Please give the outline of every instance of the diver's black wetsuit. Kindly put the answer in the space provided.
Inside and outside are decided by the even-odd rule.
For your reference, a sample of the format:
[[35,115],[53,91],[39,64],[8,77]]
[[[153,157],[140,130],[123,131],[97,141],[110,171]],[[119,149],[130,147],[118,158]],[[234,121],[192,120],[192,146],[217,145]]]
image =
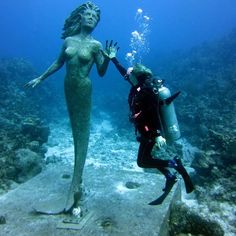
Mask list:
[[134,123],[136,131],[137,139],[140,143],[138,154],[137,163],[139,167],[146,168],[157,168],[161,173],[165,175],[166,179],[166,184],[164,190],[167,194],[171,189],[172,187],[177,180],[175,175],[170,172],[168,168],[174,168],[183,178],[185,184],[186,192],[191,193],[194,189],[191,179],[179,158],[176,155],[173,160],[164,160],[153,158],[152,154],[152,150],[155,144],[156,137],[160,136],[161,125],[159,117],[159,106],[161,105],[159,101],[159,96],[157,96],[158,90],[153,85],[156,81],[151,78],[147,76],[143,77],[138,77],[138,85],[134,86],[130,80],[127,74],[127,70],[120,64],[116,58],[112,58],[112,63],[113,62],[120,73],[132,86],[130,90],[129,96],[128,100],[131,112],[131,116],[130,119],[132,123]]
[[132,86],[130,90],[129,96],[128,100],[131,112],[130,120],[134,125],[137,132],[138,130],[137,139],[140,143],[138,154],[137,163],[139,167],[146,168],[156,168],[163,174],[168,178],[172,176],[170,172],[167,168],[169,165],[169,160],[164,160],[158,159],[153,157],[151,153],[154,145],[155,145],[155,138],[161,135],[160,131],[161,127],[159,116],[159,103],[158,96],[154,93],[153,88],[148,84],[153,81],[149,78],[142,84],[139,84],[135,87],[130,80],[127,74],[127,70],[120,64],[116,58],[112,58],[112,61],[120,73]]

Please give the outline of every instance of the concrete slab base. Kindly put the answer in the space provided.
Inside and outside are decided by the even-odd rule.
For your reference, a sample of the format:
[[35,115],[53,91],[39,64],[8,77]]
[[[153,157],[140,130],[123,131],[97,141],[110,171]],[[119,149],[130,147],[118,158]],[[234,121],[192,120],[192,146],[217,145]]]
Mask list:
[[84,183],[85,191],[84,198],[81,202],[81,207],[83,214],[81,220],[76,223],[70,223],[71,215],[67,214],[50,215],[38,214],[33,209],[45,202],[51,202],[56,205],[59,201],[59,208],[66,198],[71,180],[71,167],[67,167],[58,165],[52,165],[37,176],[15,189],[0,197],[0,214],[6,218],[6,224],[0,225],[0,235],[7,236],[46,236],[91,235],[125,235],[129,236],[136,235],[165,236],[169,230],[163,229],[163,226],[167,227],[166,222],[168,216],[170,204],[174,197],[175,187],[161,206],[150,206],[147,204],[153,200],[162,193],[162,188],[164,185],[164,178],[160,175],[154,173],[138,172],[123,170],[113,170],[108,168],[100,167],[86,166],[84,174]]

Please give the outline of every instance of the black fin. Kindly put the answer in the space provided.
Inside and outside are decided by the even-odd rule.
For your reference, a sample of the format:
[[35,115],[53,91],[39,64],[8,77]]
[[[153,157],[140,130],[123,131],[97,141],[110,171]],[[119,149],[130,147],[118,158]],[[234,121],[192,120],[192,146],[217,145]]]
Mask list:
[[167,98],[160,102],[161,105],[165,105],[164,104],[168,105],[172,102],[173,102],[174,99],[178,97],[177,96],[181,93],[179,90],[178,92],[174,94],[168,98]]
[[164,191],[164,193],[156,199],[153,201],[148,204],[150,205],[158,205],[162,204],[165,199],[168,195],[172,189],[174,185],[177,181],[176,177],[174,176],[176,178],[173,178],[167,179],[166,186],[163,191]]
[[185,188],[187,193],[191,193],[194,189],[194,186],[189,175],[186,170],[182,164],[181,160],[179,159],[181,158],[175,157],[174,159],[177,165],[177,167],[175,168],[182,177],[184,181],[185,185]]

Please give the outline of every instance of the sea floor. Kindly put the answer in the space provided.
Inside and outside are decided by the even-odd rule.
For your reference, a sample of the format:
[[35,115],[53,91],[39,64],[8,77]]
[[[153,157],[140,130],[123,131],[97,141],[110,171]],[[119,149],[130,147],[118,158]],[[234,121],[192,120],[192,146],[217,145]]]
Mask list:
[[162,194],[162,189],[164,185],[164,177],[154,172],[144,172],[142,168],[137,167],[136,160],[136,155],[138,146],[135,140],[131,141],[121,137],[114,131],[110,122],[106,120],[92,127],[90,141],[89,150],[83,177],[84,195],[80,207],[82,214],[80,218],[76,218],[69,214],[46,215],[37,213],[36,209],[45,202],[46,206],[57,204],[57,199],[62,198],[66,199],[71,180],[73,168],[73,144],[69,124],[66,122],[55,124],[51,128],[51,134],[47,146],[46,161],[48,164],[43,172],[32,179],[5,194],[0,197],[0,215],[4,216],[6,223],[0,225],[0,235],[15,236],[15,235],[24,236],[32,235],[36,236],[47,235],[116,235],[166,235],[170,203],[176,198],[175,191],[177,184],[162,205],[156,206],[151,206],[147,204]]
[[158,176],[151,173],[130,172],[122,170],[118,171],[102,167],[95,169],[91,166],[87,167],[84,174],[86,180],[84,184],[86,189],[86,193],[80,207],[83,215],[77,224],[71,215],[64,214],[52,215],[39,214],[33,209],[45,202],[51,202],[53,206],[59,197],[66,197],[70,182],[70,178],[64,180],[63,176],[70,174],[70,170],[58,165],[49,165],[46,170],[34,178],[10,192],[0,198],[1,212],[6,218],[6,224],[0,225],[1,235],[15,236],[16,235],[22,236],[35,235],[33,236],[50,235],[121,235],[166,235],[164,227],[168,218],[168,213],[169,207],[174,195],[174,191],[171,193],[163,204],[159,206],[152,206],[148,205],[161,191],[157,189],[162,183],[163,179]]
[[[84,220],[78,224],[68,224],[72,216],[67,214],[52,215],[36,214],[33,208],[37,208],[37,204],[48,200],[52,201],[61,195],[65,197],[70,184],[73,167],[73,144],[69,122],[65,120],[51,124],[51,134],[47,143],[46,168],[42,173],[8,193],[0,196],[0,216],[4,216],[7,224],[0,224],[0,235],[18,236],[39,235],[134,235],[156,235],[163,236],[167,235],[170,204],[180,199],[180,195],[174,190],[161,206],[151,206],[147,204],[161,194],[164,183],[164,178],[155,172],[147,172],[137,166],[136,161],[138,146],[133,133],[121,137],[108,119],[104,119],[94,122],[91,128],[89,147],[84,173],[84,200],[81,205]],[[228,217],[230,221],[234,221],[235,215],[233,208],[226,204],[217,205],[218,210],[213,213],[203,202],[199,203],[193,194],[187,195],[181,190],[181,199],[188,206],[204,218],[211,218],[219,223],[224,230],[226,236],[234,236],[235,229],[224,220]]]

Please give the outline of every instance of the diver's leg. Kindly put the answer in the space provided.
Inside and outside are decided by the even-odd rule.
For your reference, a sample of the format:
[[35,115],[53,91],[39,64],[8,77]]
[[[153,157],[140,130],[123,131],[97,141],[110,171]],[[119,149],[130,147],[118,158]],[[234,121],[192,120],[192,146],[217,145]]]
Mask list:
[[164,186],[163,191],[168,191],[169,188],[173,188],[171,187],[177,182],[177,178],[175,174],[172,174],[167,168],[161,167],[156,168],[165,176],[166,180],[165,187]]
[[163,187],[163,191],[165,191],[172,187],[177,180],[176,176],[170,172],[167,168],[169,164],[169,160],[154,159],[151,154],[151,152],[155,143],[154,141],[146,140],[141,140],[139,148],[138,157],[138,161],[137,159],[138,166],[145,168],[156,168],[164,175],[166,179],[166,183],[164,189]]
[[169,161],[168,160],[154,159],[151,154],[151,152],[155,143],[155,141],[148,139],[142,138],[140,142],[140,144],[138,154],[137,163],[139,167],[148,168],[167,168],[169,163]]

